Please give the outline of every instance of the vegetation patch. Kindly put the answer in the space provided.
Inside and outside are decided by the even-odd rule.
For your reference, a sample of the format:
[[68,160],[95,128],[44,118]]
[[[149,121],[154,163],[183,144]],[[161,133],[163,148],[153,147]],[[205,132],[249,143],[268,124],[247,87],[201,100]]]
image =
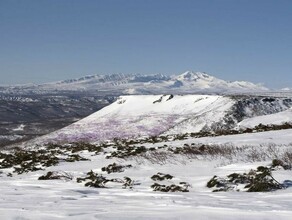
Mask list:
[[105,184],[110,181],[110,180],[103,176],[96,173],[95,173],[91,170],[92,171],[88,172],[86,177],[82,178],[77,178],[77,183],[86,182],[85,185],[86,186],[98,188],[105,188]]
[[158,173],[152,176],[151,178],[153,181],[157,181],[170,180],[174,177],[173,176],[169,174],[165,174],[158,172]]
[[101,170],[108,173],[109,175],[110,173],[123,172],[126,168],[130,168],[133,166],[131,165],[119,165],[115,163],[111,164],[107,165],[109,166],[103,167],[102,166]]
[[80,143],[73,143],[71,147],[70,146],[71,150],[71,153],[75,153],[83,151],[94,152],[96,154],[97,154],[103,151],[103,149],[107,147],[107,145],[106,144],[96,145],[88,143],[82,142],[78,142]]
[[[284,157],[283,155],[284,160],[278,159],[274,159],[272,162],[271,168],[276,169],[280,167],[284,169],[285,170],[291,170],[292,166],[291,165],[292,157],[290,158],[290,152],[285,152]],[[292,153],[291,155],[292,156]]]
[[212,158],[221,157],[230,158],[237,155],[239,153],[243,151],[244,151],[244,147],[237,147],[230,145],[216,145],[194,144],[194,143],[190,145],[186,144],[185,144],[181,147],[168,148],[168,151],[172,152],[174,154],[184,155],[188,157],[189,158],[199,158],[199,155],[202,159],[207,157]]
[[268,192],[276,190],[285,188],[285,186],[273,178],[272,173],[272,167],[259,166],[256,170],[251,170],[247,173],[240,174],[238,173],[233,173],[229,175],[225,178],[220,178],[222,177],[215,176],[208,181],[207,186],[209,188],[215,188],[212,192],[229,191],[236,191],[259,192]]
[[125,158],[133,156],[137,156],[146,152],[147,152],[147,148],[143,146],[117,146],[115,151],[111,152],[110,155],[106,156],[107,159],[114,158],[114,157],[119,158]]
[[38,180],[57,180],[55,179],[62,180],[72,180],[73,178],[74,177],[70,174],[66,172],[56,171],[48,171],[50,172],[46,172],[48,173],[44,175],[39,177]]
[[88,161],[89,159],[83,157],[77,154],[72,154],[70,155],[66,158],[65,159],[66,162],[70,162],[81,161]]
[[169,185],[165,185],[157,183],[155,183],[150,187],[154,190],[152,191],[169,192],[189,192],[188,188],[191,186],[187,183],[185,182],[181,182],[177,185],[173,184]]
[[50,152],[43,152],[42,150],[36,151],[24,150],[20,149],[16,149],[15,151],[8,153],[1,153],[0,157],[2,159],[0,163],[0,169],[10,168],[14,168],[14,172],[20,174],[27,172],[40,170],[44,169],[41,167],[46,167],[53,166],[57,164],[58,164],[59,160],[54,153]]
[[106,184],[109,182],[118,183],[122,185],[122,188],[126,189],[127,188],[132,189],[135,185],[139,185],[141,184],[137,182],[128,177],[125,177],[122,179],[119,178],[109,179],[102,175],[96,173],[91,170],[92,171],[88,172],[86,177],[82,178],[77,178],[77,181],[78,183],[85,182],[85,186],[89,187],[100,188],[106,188]]
[[[169,192],[189,192],[188,188],[191,187],[189,186],[191,185],[186,182],[179,182],[179,184],[174,184],[174,183],[166,185],[165,184],[161,184],[156,182],[157,183],[152,184],[151,187],[154,190],[152,191]],[[169,174],[165,174],[160,172],[159,172],[151,177],[151,179],[154,181],[168,181],[173,179],[175,177]]]
[[61,162],[67,162],[84,161],[89,160],[77,154],[82,151],[95,152],[95,155],[103,151],[102,145],[95,145],[84,143],[75,143],[73,144],[66,144],[62,145],[56,144],[48,144],[42,147],[36,145],[34,149],[27,149],[15,148],[15,149],[5,153],[0,152],[0,169],[14,168],[13,172],[19,174],[35,171],[42,170],[46,167],[54,166]]
[[122,184],[122,185],[124,189],[128,188],[131,189],[136,185],[140,185],[140,183],[139,183],[136,181],[135,181],[128,177],[124,177]]
[[74,154],[74,153],[78,153],[84,151],[93,152],[96,154],[97,154],[103,151],[104,148],[108,147],[108,145],[104,143],[97,145],[84,142],[74,142],[74,143],[59,145],[61,144],[56,144],[50,143],[46,145],[45,146],[46,149],[52,151],[57,151],[57,153],[61,154],[62,152],[66,152]]

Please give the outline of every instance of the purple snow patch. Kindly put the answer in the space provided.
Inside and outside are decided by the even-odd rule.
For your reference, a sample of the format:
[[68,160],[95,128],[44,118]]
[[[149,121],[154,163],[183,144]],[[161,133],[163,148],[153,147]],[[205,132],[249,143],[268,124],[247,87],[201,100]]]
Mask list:
[[76,123],[69,126],[56,132],[50,137],[46,139],[46,142],[76,142],[80,141],[93,142],[99,142],[109,140],[116,138],[132,138],[142,136],[155,136],[160,134],[166,131],[170,128],[175,125],[180,116],[176,115],[170,115],[166,116],[162,115],[147,115],[142,117],[123,117],[122,119],[116,118],[111,118],[107,120],[97,121],[91,121],[84,123]]

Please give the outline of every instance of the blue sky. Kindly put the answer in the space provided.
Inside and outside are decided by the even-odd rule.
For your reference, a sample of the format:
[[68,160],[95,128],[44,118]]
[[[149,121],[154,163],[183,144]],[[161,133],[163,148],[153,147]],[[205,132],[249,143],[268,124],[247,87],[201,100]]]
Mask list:
[[226,80],[246,80],[258,83],[262,81],[266,86],[274,88],[292,87],[292,0],[218,0],[106,0],[100,1],[78,0],[0,0],[0,68],[1,84],[30,83],[38,83],[79,77],[92,74],[125,73],[156,73],[171,74],[183,72],[187,70],[202,71]]

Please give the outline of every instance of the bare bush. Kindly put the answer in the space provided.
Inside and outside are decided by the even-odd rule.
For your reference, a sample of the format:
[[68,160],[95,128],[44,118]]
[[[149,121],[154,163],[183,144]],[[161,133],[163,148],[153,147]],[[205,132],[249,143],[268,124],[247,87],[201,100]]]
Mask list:
[[290,149],[286,151],[283,153],[283,155],[282,160],[291,167],[292,167],[292,150]]
[[203,160],[219,160],[222,164],[226,164],[240,162],[254,162],[267,161],[275,159],[283,160],[287,164],[292,164],[292,151],[291,149],[292,145],[263,144],[255,146],[250,145],[240,146],[235,146],[232,144],[214,144],[210,145],[204,144],[194,144],[185,144],[181,147],[167,147],[162,149],[146,150],[142,153],[129,157],[123,159],[126,160],[136,160],[137,164],[144,163],[148,161],[154,164],[186,164],[190,159]]
[[151,162],[153,164],[158,164],[162,165],[169,164],[185,164],[185,161],[178,156],[180,155],[174,155],[170,152],[165,151],[161,151],[155,150],[157,151],[150,151],[143,154],[136,156],[130,158],[133,159],[139,164],[143,163],[143,159],[144,160]]
[[68,181],[73,179],[73,175],[67,172],[63,171],[50,171],[48,172],[46,173],[48,174],[39,177],[38,180],[53,180],[57,179],[64,180]]
[[250,162],[263,161],[267,159],[266,154],[261,151],[256,147],[252,146],[253,147],[250,147],[245,155],[242,155],[246,157],[247,162]]

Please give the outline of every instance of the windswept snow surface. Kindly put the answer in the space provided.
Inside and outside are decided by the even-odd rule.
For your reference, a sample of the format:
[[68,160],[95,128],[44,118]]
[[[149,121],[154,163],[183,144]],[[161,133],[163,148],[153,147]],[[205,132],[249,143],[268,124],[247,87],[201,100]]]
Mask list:
[[280,125],[286,123],[292,123],[292,108],[289,109],[285,111],[273,114],[272,114],[250,118],[244,120],[239,123],[238,122],[238,127],[241,128],[252,128],[260,124],[267,125]]
[[[215,193],[210,189],[206,187],[206,183],[215,175],[224,176],[234,172],[246,172],[261,165],[267,166],[272,161],[249,163],[237,163],[226,165],[220,165],[223,161],[217,160],[200,160],[185,158],[178,160],[170,160],[166,163],[156,164],[143,159],[133,160],[105,159],[105,154],[95,155],[84,151],[81,155],[92,160],[70,163],[63,162],[56,166],[40,171],[7,177],[5,172],[0,175],[0,186],[1,190],[0,205],[0,219],[16,219],[106,219],[182,219],[215,220],[219,219],[226,220],[244,220],[248,219],[267,220],[272,220],[276,219],[285,220],[291,219],[292,213],[292,188],[263,193],[233,192],[221,192]],[[110,185],[106,189],[85,187],[83,183],[76,183],[76,177],[80,177],[90,170],[101,173],[109,178],[122,178],[126,175],[139,183],[132,190],[123,188],[119,185]],[[166,193],[153,191],[149,186],[155,182],[149,178],[158,172],[166,173],[176,177],[166,183],[170,184],[184,181],[191,184],[190,192],[185,193],[175,192]],[[37,180],[39,176],[43,175],[48,171],[64,171],[70,173],[75,178],[71,181],[53,180],[42,181]],[[114,162],[134,165],[121,173],[106,174],[100,168]],[[256,140],[263,142],[265,137],[257,134],[247,134],[243,135],[233,135],[232,143],[236,144],[244,139],[252,143]],[[280,182],[287,180],[291,182],[291,170],[280,170],[274,172],[274,177]],[[291,130],[280,131],[287,134],[287,138],[279,139],[278,144],[282,140],[284,144],[291,140]],[[183,142],[188,140],[184,140],[175,144],[182,147]],[[272,134],[268,132],[262,132],[267,136]],[[152,147],[152,144],[146,144],[146,147]],[[226,135],[226,140],[232,140]]]
[[161,134],[167,131],[167,133],[174,133],[198,132],[205,126],[221,120],[234,103],[233,100],[227,97],[211,95],[186,95],[182,96],[178,95],[153,95],[143,96],[140,95],[136,96],[122,96],[114,103],[91,115],[67,127],[36,140],[36,141],[55,142],[61,142],[90,141],[90,142],[107,140],[115,138],[125,138],[143,136],[152,136]]

